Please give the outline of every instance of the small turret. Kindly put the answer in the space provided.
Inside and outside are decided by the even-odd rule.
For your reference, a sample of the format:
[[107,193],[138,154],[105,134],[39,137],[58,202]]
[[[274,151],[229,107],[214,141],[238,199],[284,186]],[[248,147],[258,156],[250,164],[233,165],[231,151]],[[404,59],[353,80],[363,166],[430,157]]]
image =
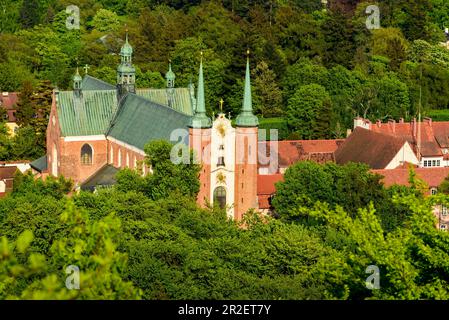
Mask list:
[[79,73],[79,70],[77,66],[75,75],[73,77],[73,89],[76,96],[80,96],[81,95],[82,85],[82,80],[83,80]]
[[128,41],[128,33],[126,33],[126,38],[125,43],[122,47],[120,53],[121,58],[121,62],[117,69],[117,88],[120,96],[124,95],[127,92],[135,93],[135,74],[136,72],[134,67],[132,64],[132,59],[133,49]]
[[175,86],[175,82],[176,76],[174,72],[172,71],[171,60],[169,64],[169,69],[167,73],[166,74],[167,88],[174,88]]

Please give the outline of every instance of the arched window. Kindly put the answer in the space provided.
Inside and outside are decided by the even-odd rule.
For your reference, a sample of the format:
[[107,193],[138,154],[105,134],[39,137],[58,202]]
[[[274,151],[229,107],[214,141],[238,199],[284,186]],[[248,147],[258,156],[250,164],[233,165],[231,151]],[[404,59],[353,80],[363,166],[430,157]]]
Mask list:
[[226,207],[226,189],[223,187],[217,187],[214,191],[214,203],[218,203],[219,205],[222,209]]
[[92,147],[88,144],[84,144],[81,149],[81,164],[84,165],[92,165],[93,153]]

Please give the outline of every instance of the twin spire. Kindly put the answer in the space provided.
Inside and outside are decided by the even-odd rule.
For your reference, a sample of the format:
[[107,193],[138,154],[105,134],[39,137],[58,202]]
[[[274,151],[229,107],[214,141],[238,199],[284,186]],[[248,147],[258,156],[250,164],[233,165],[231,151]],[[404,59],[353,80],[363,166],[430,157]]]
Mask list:
[[[237,116],[236,123],[238,127],[258,127],[258,118],[253,114],[252,105],[252,99],[250,75],[249,56],[249,49],[247,52],[247,59],[245,80],[244,95],[243,104],[241,113]],[[204,86],[203,65],[202,52],[201,54],[201,58],[198,82],[197,103],[196,112],[192,119],[192,128],[210,128],[212,125],[212,120],[206,115],[205,98]]]
[[195,113],[192,119],[192,123],[191,124],[192,128],[210,128],[212,125],[212,120],[206,115],[205,98],[204,82],[203,69],[203,54],[201,51],[201,57],[199,73],[197,93],[197,103]]

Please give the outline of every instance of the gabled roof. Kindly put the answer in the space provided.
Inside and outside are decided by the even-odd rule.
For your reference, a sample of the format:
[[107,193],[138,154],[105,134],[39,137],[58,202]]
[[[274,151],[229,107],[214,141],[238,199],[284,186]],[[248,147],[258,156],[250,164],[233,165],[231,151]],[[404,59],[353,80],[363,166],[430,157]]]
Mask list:
[[[173,88],[173,101],[171,107],[173,109],[191,116],[194,114],[190,93],[188,88]],[[145,98],[149,100],[164,106],[168,106],[168,89],[137,89],[136,94]]]
[[83,79],[82,86],[82,90],[87,90],[85,91],[94,90],[115,90],[116,88],[115,86],[99,79],[92,77],[89,75],[85,75]]
[[[170,140],[170,136],[174,130],[179,129],[187,130],[188,125],[191,117],[185,114],[179,112],[168,107],[157,104],[135,94],[128,94],[124,99],[116,116],[111,125],[108,135],[116,139],[129,144],[143,150],[146,143],[153,140],[162,139]],[[188,143],[186,135],[185,143]]]
[[116,180],[115,175],[120,170],[110,165],[105,165],[99,170],[81,184],[81,189],[84,190],[94,191],[97,186],[111,186],[115,184]]
[[42,173],[42,172],[47,170],[47,156],[45,155],[35,160],[30,163],[31,168],[32,168],[37,171]]
[[385,169],[393,159],[407,142],[403,139],[385,134],[375,132],[359,127],[357,127],[354,131],[338,149],[335,153],[335,159],[338,164],[345,164],[349,162],[362,163],[368,164],[373,169]]
[[77,98],[73,91],[67,91],[59,92],[57,107],[58,115],[62,136],[74,136],[97,135],[105,134],[114,115],[117,109],[117,94],[116,90],[88,90],[82,92],[82,97]]
[[396,123],[396,122],[369,124],[371,130],[375,132],[386,134],[407,140],[413,147],[416,153],[416,148],[418,132],[421,132],[420,138],[421,146],[421,155],[425,157],[442,156],[440,148],[441,143],[449,146],[449,138],[446,134],[449,128],[449,122],[433,122],[429,120],[419,122],[402,122]]
[[[438,187],[449,174],[449,168],[445,167],[445,168],[438,167],[436,168],[415,168],[414,170],[416,173],[417,177],[423,180],[427,183],[430,188],[434,187]],[[373,172],[378,174],[384,176],[383,181],[386,186],[396,185],[400,185],[409,186],[409,168],[399,168],[401,169],[383,170],[373,170]]]

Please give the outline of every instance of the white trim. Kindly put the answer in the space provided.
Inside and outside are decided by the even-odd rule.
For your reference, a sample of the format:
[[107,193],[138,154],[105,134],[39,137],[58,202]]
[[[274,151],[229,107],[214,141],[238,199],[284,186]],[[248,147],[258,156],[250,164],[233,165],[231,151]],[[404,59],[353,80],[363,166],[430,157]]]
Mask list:
[[63,137],[64,142],[80,142],[93,141],[106,140],[106,139],[105,135],[92,135],[90,136],[69,136]]
[[121,141],[111,137],[106,138],[111,142],[116,143],[116,144],[125,148],[129,150],[137,153],[143,156],[146,156],[145,152],[142,150],[138,148]]

